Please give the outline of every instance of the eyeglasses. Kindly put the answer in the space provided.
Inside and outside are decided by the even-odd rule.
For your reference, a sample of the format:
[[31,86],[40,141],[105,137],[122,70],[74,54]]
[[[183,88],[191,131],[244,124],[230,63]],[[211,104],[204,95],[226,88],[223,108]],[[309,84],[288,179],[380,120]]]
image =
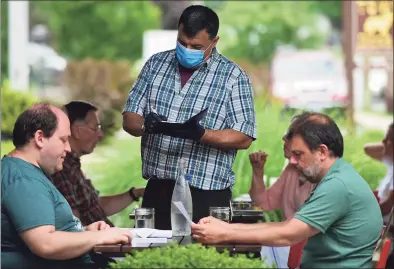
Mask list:
[[102,125],[100,124],[96,124],[96,127],[91,127],[87,122],[85,126],[92,130],[92,131],[97,132],[102,129]]

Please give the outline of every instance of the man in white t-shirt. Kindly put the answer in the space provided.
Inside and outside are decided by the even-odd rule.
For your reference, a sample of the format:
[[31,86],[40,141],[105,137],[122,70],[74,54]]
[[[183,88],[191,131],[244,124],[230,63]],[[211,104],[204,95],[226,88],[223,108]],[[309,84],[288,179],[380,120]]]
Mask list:
[[391,123],[382,142],[378,143],[369,143],[364,146],[364,150],[367,155],[374,159],[382,162],[386,165],[387,171],[386,175],[381,181],[377,190],[377,195],[384,220],[386,224],[392,207],[394,203],[393,186],[394,185],[393,180],[394,143],[394,130],[393,123]]

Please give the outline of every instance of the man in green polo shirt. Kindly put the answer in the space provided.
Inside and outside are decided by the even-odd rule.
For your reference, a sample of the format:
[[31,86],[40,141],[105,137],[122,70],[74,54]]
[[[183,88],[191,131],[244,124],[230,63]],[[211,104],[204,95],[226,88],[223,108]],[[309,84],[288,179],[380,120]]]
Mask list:
[[204,243],[237,242],[251,244],[260,244],[270,246],[281,246],[292,245],[308,238],[308,241],[303,252],[301,268],[372,268],[372,253],[381,234],[383,222],[378,203],[367,183],[343,158],[343,138],[338,127],[332,119],[324,114],[314,113],[304,121],[295,126],[289,131],[288,138],[291,142],[291,154],[290,163],[298,168],[303,175],[309,182],[317,184],[314,190],[293,219],[280,223],[246,224],[227,224],[211,217],[200,220],[199,224],[192,224],[192,235],[199,241]]

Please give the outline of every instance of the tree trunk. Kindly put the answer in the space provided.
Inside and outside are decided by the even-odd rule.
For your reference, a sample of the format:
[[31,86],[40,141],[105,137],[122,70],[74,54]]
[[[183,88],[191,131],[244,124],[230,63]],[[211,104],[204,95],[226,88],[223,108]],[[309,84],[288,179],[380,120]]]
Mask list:
[[162,11],[162,21],[161,28],[165,30],[177,30],[178,28],[178,24],[179,18],[185,8],[190,5],[190,1],[188,0],[167,1],[155,0],[151,0],[158,6],[159,6]]
[[386,89],[385,94],[386,108],[388,113],[393,113],[393,54],[392,54],[387,57],[388,70],[387,68],[388,76],[388,80]]

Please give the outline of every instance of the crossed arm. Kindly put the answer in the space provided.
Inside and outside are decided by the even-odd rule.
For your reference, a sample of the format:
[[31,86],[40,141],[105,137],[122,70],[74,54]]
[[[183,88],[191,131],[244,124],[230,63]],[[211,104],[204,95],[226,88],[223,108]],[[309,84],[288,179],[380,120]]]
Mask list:
[[379,142],[375,143],[368,143],[364,145],[364,150],[365,154],[374,159],[378,161],[381,161],[383,157],[384,151],[384,147],[383,143]]
[[25,232],[20,233],[21,238],[35,255],[48,259],[55,259],[62,260],[74,258],[82,255],[90,251],[94,246],[103,243],[99,241],[102,239],[98,236],[98,232],[74,232],[76,233],[69,232],[55,231],[55,227],[51,225],[46,225],[24,231]]
[[394,202],[394,191],[392,190],[390,190],[388,195],[387,198],[379,202],[379,203],[381,210],[383,216],[384,216],[388,215],[391,211],[392,206],[393,208]]
[[[376,142],[378,143],[371,143],[365,144],[364,149],[365,154],[374,159],[378,161],[382,161],[384,153],[384,144],[380,142]],[[379,202],[379,203],[383,217],[384,216],[390,213],[392,207],[394,203],[394,197],[393,190],[390,190],[388,195],[387,198]]]
[[[128,190],[125,192],[120,194],[108,196],[105,196],[99,197],[99,202],[100,206],[104,211],[106,216],[110,216],[117,213],[121,211],[128,206],[134,201],[131,197]],[[135,188],[134,191],[134,195],[139,198],[143,197],[144,192],[145,188]],[[73,215],[79,218],[81,217],[78,209],[75,205],[72,209]]]
[[131,239],[131,233],[128,231],[122,230],[118,228],[112,228],[103,221],[98,221],[86,227],[85,231],[75,232],[56,231],[54,225],[44,225],[26,230],[20,233],[21,238],[33,253],[45,259],[60,260],[70,259],[81,256],[89,252],[95,245],[106,244],[129,243]]

